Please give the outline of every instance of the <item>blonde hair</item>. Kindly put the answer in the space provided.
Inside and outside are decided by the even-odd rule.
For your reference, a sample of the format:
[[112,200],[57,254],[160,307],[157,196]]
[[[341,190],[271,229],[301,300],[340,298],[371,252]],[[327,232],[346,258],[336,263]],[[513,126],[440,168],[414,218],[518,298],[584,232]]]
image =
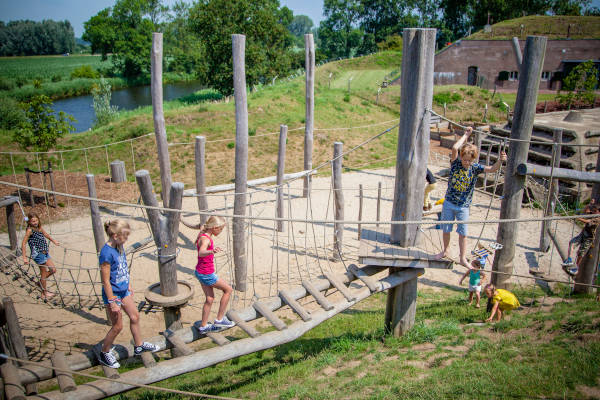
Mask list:
[[463,157],[468,154],[472,157],[474,161],[477,161],[478,157],[478,152],[477,148],[478,147],[473,144],[469,143],[464,145],[460,148],[460,154],[461,158],[465,158]]
[[226,222],[224,218],[219,216],[210,216],[205,223],[201,225],[199,234],[198,235],[195,244],[198,246],[201,236],[209,230],[215,228],[223,226],[227,223]]
[[114,220],[109,220],[104,223],[104,228],[106,233],[109,238],[111,238],[116,234],[120,234],[124,230],[131,230],[129,223],[125,220],[121,219],[112,219]]

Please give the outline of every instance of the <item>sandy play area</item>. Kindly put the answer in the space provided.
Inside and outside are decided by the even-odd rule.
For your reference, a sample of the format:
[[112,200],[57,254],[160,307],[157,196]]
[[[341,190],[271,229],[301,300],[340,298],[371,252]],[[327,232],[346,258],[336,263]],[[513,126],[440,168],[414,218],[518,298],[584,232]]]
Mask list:
[[[237,308],[248,306],[252,299],[276,295],[279,289],[299,284],[300,279],[319,276],[323,271],[343,272],[347,265],[357,262],[358,242],[356,225],[346,224],[344,228],[343,261],[332,262],[333,228],[331,224],[298,222],[285,224],[285,232],[275,232],[273,221],[259,219],[248,223],[248,291],[237,294],[229,306]],[[15,302],[31,358],[37,360],[46,358],[57,349],[75,352],[86,349],[100,341],[107,331],[105,310],[98,308],[81,307],[77,302],[69,309],[40,302],[37,291],[29,293],[8,276],[1,273],[3,296],[11,295]],[[77,290],[82,298],[92,299],[101,289],[89,214],[63,221],[46,223],[45,228],[61,243],[61,247],[51,246],[50,251],[58,266],[67,265],[57,274],[61,279],[59,290],[66,296]],[[377,188],[381,182],[381,221],[390,220],[394,183],[394,168],[343,173],[345,220],[358,220],[359,184],[363,184],[364,196],[363,221],[376,220]],[[296,180],[284,188],[285,214],[300,219],[333,220],[333,202],[330,177],[323,176],[314,178],[310,199],[301,198],[302,180]],[[560,258],[554,248],[548,253],[539,253],[540,221],[520,224],[514,273],[529,276],[529,268],[536,268],[553,278],[567,280],[560,267]],[[196,296],[182,311],[184,325],[188,326],[199,319],[204,296],[193,274],[197,255],[193,244],[197,231],[180,226],[177,278],[192,283]],[[130,256],[132,285],[136,304],[144,300],[144,289],[159,280],[155,245],[151,244]],[[103,219],[118,216],[129,220],[133,228],[128,245],[151,235],[141,210],[127,207],[112,210],[101,207]],[[267,187],[250,189],[248,215],[266,218],[273,217],[275,210],[275,192]],[[419,288],[447,286],[461,290],[457,283],[465,270],[458,265],[452,270],[429,269],[419,280]],[[224,251],[216,257],[218,275],[231,283],[233,269],[230,225],[215,241]],[[494,199],[489,210],[491,194],[475,193],[470,219],[498,219],[500,200]],[[155,336],[165,328],[161,310],[144,307],[140,316],[143,336]],[[233,196],[230,192],[209,196],[209,207],[217,213],[232,214]],[[439,248],[441,244],[441,232],[432,225],[423,225],[423,237]],[[565,245],[572,236],[573,226],[568,220],[558,222],[558,235]],[[481,230],[481,225],[469,225],[468,250],[473,249]],[[496,241],[496,225],[487,224],[480,239],[484,242]],[[435,173],[447,167],[447,160],[433,156],[430,167]],[[433,200],[444,196],[447,182],[439,179],[437,188],[432,195]],[[523,207],[521,217],[540,218],[541,210]],[[196,198],[185,197],[184,210],[197,211]],[[458,256],[457,235],[452,234],[451,251],[454,257]],[[535,280],[527,278],[512,278],[517,284],[532,285]],[[126,328],[116,342],[128,342],[131,337]],[[185,220],[196,221],[198,216],[184,213]],[[1,234],[0,242],[3,246],[8,244],[7,234]],[[78,282],[77,289],[66,281]]]

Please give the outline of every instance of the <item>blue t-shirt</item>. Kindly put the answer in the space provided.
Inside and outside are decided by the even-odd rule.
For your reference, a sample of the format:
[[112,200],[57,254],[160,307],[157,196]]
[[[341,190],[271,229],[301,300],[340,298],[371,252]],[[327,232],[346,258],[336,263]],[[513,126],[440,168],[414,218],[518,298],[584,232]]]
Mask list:
[[460,207],[468,207],[471,203],[477,176],[484,171],[484,167],[478,163],[474,163],[470,165],[469,169],[465,169],[462,164],[459,156],[451,164],[450,175],[448,182],[448,187],[445,198],[445,201],[449,201]]
[[99,264],[110,263],[110,281],[113,291],[126,291],[129,287],[129,272],[127,264],[126,253],[121,253],[116,249],[107,244],[106,243],[100,251],[99,260]]

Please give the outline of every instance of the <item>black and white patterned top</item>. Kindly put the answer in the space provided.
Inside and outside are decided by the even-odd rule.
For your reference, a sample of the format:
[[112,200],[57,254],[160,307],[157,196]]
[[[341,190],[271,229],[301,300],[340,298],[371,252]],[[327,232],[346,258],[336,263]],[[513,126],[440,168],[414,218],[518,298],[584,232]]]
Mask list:
[[47,254],[48,252],[48,243],[45,237],[42,232],[32,229],[32,232],[28,240],[28,243],[30,247],[32,254],[44,253]]

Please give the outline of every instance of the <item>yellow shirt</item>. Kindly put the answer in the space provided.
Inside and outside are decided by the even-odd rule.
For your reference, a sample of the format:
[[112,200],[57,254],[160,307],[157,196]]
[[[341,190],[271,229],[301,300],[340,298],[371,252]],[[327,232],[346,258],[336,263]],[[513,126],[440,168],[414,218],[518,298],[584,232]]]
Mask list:
[[492,299],[493,304],[499,303],[499,307],[502,311],[515,309],[519,307],[520,303],[514,294],[506,290],[502,289],[497,289]]

